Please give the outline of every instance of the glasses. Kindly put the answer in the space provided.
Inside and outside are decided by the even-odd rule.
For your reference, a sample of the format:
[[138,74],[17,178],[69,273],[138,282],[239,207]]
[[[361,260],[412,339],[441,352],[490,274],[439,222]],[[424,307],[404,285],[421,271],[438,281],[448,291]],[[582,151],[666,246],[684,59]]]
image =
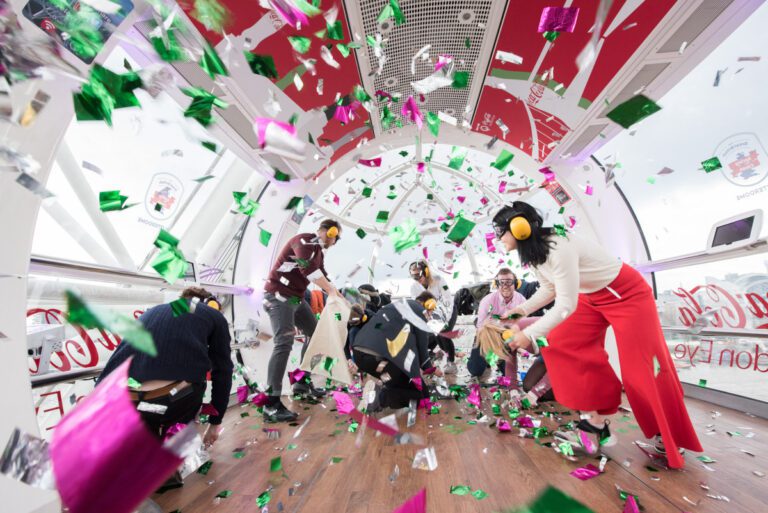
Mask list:
[[497,240],[500,240],[506,232],[507,228],[503,226],[494,226],[493,229]]
[[510,279],[504,279],[500,280],[497,280],[498,285],[501,287],[510,287],[514,285],[514,280]]

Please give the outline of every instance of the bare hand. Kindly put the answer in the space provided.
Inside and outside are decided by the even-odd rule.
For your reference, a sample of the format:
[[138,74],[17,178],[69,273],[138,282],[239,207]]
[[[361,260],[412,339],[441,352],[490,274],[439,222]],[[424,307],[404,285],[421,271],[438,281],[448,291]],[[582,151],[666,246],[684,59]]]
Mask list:
[[221,425],[209,425],[206,431],[203,439],[203,443],[206,448],[210,447],[217,441],[222,429]]

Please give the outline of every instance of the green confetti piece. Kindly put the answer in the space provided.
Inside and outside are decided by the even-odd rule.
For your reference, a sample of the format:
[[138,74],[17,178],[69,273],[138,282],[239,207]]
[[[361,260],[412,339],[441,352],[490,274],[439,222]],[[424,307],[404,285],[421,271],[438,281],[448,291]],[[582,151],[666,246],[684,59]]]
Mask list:
[[287,450],[295,450],[298,446],[297,444],[293,443],[289,444],[288,443]]
[[640,94],[620,104],[606,114],[608,118],[626,129],[662,109],[657,104],[645,96]]
[[234,493],[230,490],[223,490],[216,495],[217,498],[228,498]]
[[191,180],[199,183],[203,183],[215,177],[214,175],[207,175]]
[[705,379],[699,379],[698,384],[698,386],[703,387],[707,387],[707,380]]
[[288,36],[287,38],[294,50],[301,54],[304,54],[308,52],[311,46],[311,39],[307,37],[301,36]]
[[83,59],[89,61],[96,57],[104,45],[104,40],[99,28],[103,24],[100,13],[84,3],[79,4],[79,9],[76,11],[68,2],[65,6],[67,11],[63,19],[48,18],[60,32],[67,35],[68,47],[77,55]]
[[408,151],[402,150],[404,151],[400,151],[399,154],[402,157],[407,157],[409,155]]
[[190,312],[190,308],[189,301],[184,298],[180,298],[173,301],[170,304],[172,311],[173,317],[177,317],[181,316]]
[[561,207],[558,212],[558,214],[562,214],[561,215],[565,212],[565,207]]
[[393,244],[396,253],[398,254],[407,249],[417,246],[421,241],[421,236],[418,227],[413,219],[408,219],[401,224],[393,228],[389,232],[389,237]]
[[355,433],[357,430],[359,426],[359,423],[355,421],[354,421],[349,425],[348,430],[348,432],[353,433]]
[[360,239],[364,239],[367,235],[367,234],[364,229],[360,228],[358,228],[355,233]]
[[713,157],[706,160],[701,163],[703,170],[708,173],[722,168],[722,164],[718,157]]
[[529,399],[526,397],[525,397],[521,400],[521,404],[524,410],[525,409],[529,409],[531,408],[531,404]]
[[216,0],[194,0],[194,9],[190,12],[190,16],[198,21],[202,24],[209,30],[223,34],[225,27],[229,22],[231,15],[227,8]]
[[657,377],[660,371],[660,365],[657,357],[654,354],[653,359],[654,377]]
[[256,501],[259,508],[263,508],[269,503],[271,499],[271,495],[270,491],[265,491],[257,497]]
[[705,463],[715,463],[716,461],[708,456],[704,455],[700,456],[697,456],[697,459]]
[[220,99],[215,95],[201,88],[195,87],[189,88],[180,88],[185,95],[192,97],[192,101],[185,111],[183,116],[192,118],[198,121],[202,126],[207,127],[213,123],[214,119],[211,111],[215,107],[222,109],[228,108],[228,103]]
[[282,470],[282,464],[281,457],[279,456],[274,458],[270,461],[270,472],[276,472]]
[[468,87],[469,76],[469,72],[465,71],[454,72],[452,87],[455,89],[462,89]]
[[204,52],[199,63],[200,67],[208,74],[211,79],[215,79],[217,75],[225,76],[229,75],[227,68],[214,49],[207,43],[204,48]]
[[402,121],[398,118],[390,110],[387,106],[382,106],[380,109],[380,119],[382,126],[383,130],[389,130],[393,125],[400,128],[402,127]]
[[395,25],[398,26],[407,22],[401,10],[398,0],[390,0],[390,3],[395,21]]
[[428,193],[426,197],[428,199],[426,200],[432,201],[434,199],[434,195],[432,193]]
[[[203,141],[201,144],[203,147],[215,153],[217,152],[217,146],[215,143],[208,141]],[[211,178],[213,177],[212,175]]]
[[244,458],[245,454],[245,452],[243,451],[236,451],[232,453],[232,454],[235,459],[240,459]]
[[261,55],[250,52],[244,52],[245,57],[252,72],[259,75],[272,79],[277,79],[278,75],[273,56],[267,55]]
[[266,230],[262,228],[260,228],[260,242],[263,246],[268,247],[272,234]]
[[460,215],[456,219],[456,220],[447,236],[447,239],[460,245],[470,234],[476,225],[474,222],[467,219]]
[[127,196],[121,195],[119,190],[112,191],[101,191],[99,194],[99,199],[100,209],[102,212],[119,211],[129,208],[136,204],[126,205],[125,204],[128,198]]
[[481,489],[476,489],[471,495],[477,500],[481,500],[486,498],[489,494]]
[[337,464],[344,460],[343,459],[342,457],[332,457],[331,464]]
[[564,226],[565,225],[555,224],[554,223],[553,228],[558,236],[565,237],[567,234],[567,232]]
[[291,210],[295,208],[302,203],[303,198],[294,196],[290,199],[288,203],[284,209],[287,210]]
[[160,250],[155,258],[151,263],[151,267],[163,277],[168,283],[172,284],[180,278],[185,275],[189,265],[183,254],[178,248],[179,241],[174,236],[162,229],[161,229],[153,244]]
[[287,174],[276,168],[273,168],[274,172],[274,178],[278,181],[282,182],[286,182],[290,181],[290,175]]
[[247,193],[243,192],[233,191],[232,194],[236,203],[238,207],[238,212],[248,216],[253,216],[256,212],[260,206],[258,202],[247,197]]
[[656,177],[652,176],[650,176],[646,178],[646,182],[652,185],[654,185],[656,182]]
[[548,347],[549,344],[548,343],[547,339],[544,337],[539,337],[536,339],[536,343],[539,348]]
[[543,33],[543,37],[548,41],[552,43],[559,37],[560,33],[561,32],[555,31],[546,31],[544,32]]
[[353,88],[353,95],[356,99],[362,103],[368,102],[372,100],[371,96],[369,95],[363,87],[358,84]]
[[211,468],[213,464],[213,461],[208,461],[204,463],[195,471],[198,473],[203,475],[207,475]]
[[385,223],[388,221],[389,217],[389,212],[387,211],[379,211],[376,218],[376,222],[379,223]]
[[336,364],[338,361],[338,359],[327,356],[324,360],[324,364],[323,365],[325,370],[329,373],[331,373],[332,369]]
[[504,149],[503,148],[501,152],[491,166],[503,172],[508,165],[510,164],[514,157],[512,153]]
[[128,388],[134,389],[138,389],[141,388],[142,384],[138,381],[131,377],[129,377],[127,383]]
[[67,289],[65,293],[67,307],[66,318],[68,323],[88,329],[99,329],[106,330],[118,335],[137,350],[153,357],[157,356],[157,351],[152,336],[139,321],[130,316],[89,306],[81,298]]
[[336,312],[335,314],[334,312],[334,317],[337,321],[341,321],[342,319],[341,313]]
[[368,187],[364,187],[364,188],[361,194],[362,194],[363,197],[370,198],[370,197],[372,193],[372,188]]
[[185,62],[190,60],[190,56],[184,47],[179,42],[174,30],[168,30],[166,34],[168,43],[167,47],[162,37],[151,37],[150,40],[155,51],[161,59],[166,62]]
[[425,118],[427,126],[434,137],[438,137],[439,134],[440,124],[441,123],[438,115],[432,112],[427,112],[426,118]]
[[450,493],[456,495],[462,496],[467,495],[471,493],[471,487],[464,485],[453,485],[455,486],[450,486]]
[[80,92],[73,94],[73,105],[77,121],[102,120],[112,127],[112,114],[115,109],[140,106],[139,100],[132,91],[142,86],[142,82],[137,73],[133,72],[122,74],[117,74],[95,63],[91,69],[88,82],[81,86]]
[[336,47],[340,54],[345,58],[347,58],[350,54],[351,53],[349,45],[341,43],[336,43]]
[[453,146],[451,150],[450,160],[448,166],[455,170],[459,170],[463,164],[467,154],[468,149],[461,147]]
[[466,38],[465,41],[465,47],[468,49],[472,48],[471,47],[471,42],[470,38]]
[[250,413],[246,412],[241,412],[240,414],[241,418],[249,417],[250,415]]
[[489,366],[493,368],[494,367],[495,367],[499,359],[499,356],[495,354],[492,350],[490,350],[485,354],[485,359]]
[[342,24],[340,20],[336,20],[333,24],[327,24],[327,38],[333,40],[340,41],[344,39],[344,36]]

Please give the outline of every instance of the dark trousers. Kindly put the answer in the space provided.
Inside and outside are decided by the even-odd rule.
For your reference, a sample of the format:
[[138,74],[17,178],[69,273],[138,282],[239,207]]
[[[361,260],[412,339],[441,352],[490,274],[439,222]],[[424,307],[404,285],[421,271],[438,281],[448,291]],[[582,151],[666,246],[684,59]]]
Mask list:
[[452,339],[438,335],[430,335],[429,344],[429,348],[432,352],[438,346],[447,354],[447,358],[448,362],[454,362],[456,350],[455,349],[455,345]]
[[[480,377],[489,367],[488,363],[480,351],[480,347],[476,346],[471,350],[467,364],[467,369],[472,377]],[[498,368],[501,373],[504,374],[505,368],[505,360],[499,359]]]
[[144,402],[153,405],[167,406],[163,414],[145,411],[139,411],[140,415],[151,431],[162,439],[169,428],[179,423],[186,424],[193,420],[202,406],[203,398],[206,388],[206,382],[201,383],[194,383],[173,395],[167,395],[147,400],[140,400],[136,403]]
[[381,395],[380,402],[382,407],[399,408],[408,407],[411,400],[418,400],[428,397],[427,393],[426,384],[422,384],[422,391],[418,390],[407,375],[392,362],[388,361],[381,371],[378,370],[380,363],[385,360],[380,357],[356,350],[353,350],[354,361],[360,370],[381,380],[383,374],[387,374],[390,378],[385,381]]
[[317,321],[308,303],[302,299],[299,303],[294,303],[288,300],[280,301],[274,294],[266,293],[264,297],[264,307],[269,317],[274,336],[273,340],[274,348],[268,364],[267,383],[270,391],[269,396],[281,396],[283,380],[290,354],[294,341],[295,327],[299,328],[306,337],[306,342],[303,347],[301,355],[302,359],[316,327]]

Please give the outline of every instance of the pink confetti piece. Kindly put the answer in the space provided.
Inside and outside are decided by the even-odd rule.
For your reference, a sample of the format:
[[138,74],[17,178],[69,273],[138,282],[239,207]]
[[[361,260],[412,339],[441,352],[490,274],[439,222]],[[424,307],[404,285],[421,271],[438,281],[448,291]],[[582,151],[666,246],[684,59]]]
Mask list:
[[382,90],[377,90],[375,94],[375,96],[379,97],[377,96],[388,98],[391,102],[393,98],[390,93],[388,93]]
[[110,374],[70,412],[61,419],[53,433],[50,449],[57,489],[64,505],[73,513],[131,513],[182,463],[182,459],[164,447],[162,442],[147,429],[129,395],[127,384],[130,359]]
[[411,381],[416,389],[420,391],[424,390],[423,389],[423,383],[422,378],[418,377],[416,378],[412,378]]
[[425,171],[425,164],[424,162],[421,162],[417,163],[417,171],[420,173],[424,173]]
[[218,410],[211,404],[209,403],[204,403],[201,408],[200,413],[201,415],[218,416],[219,414]]
[[265,393],[261,392],[254,396],[251,402],[255,405],[259,407],[263,406],[267,404],[269,400],[269,398]]
[[470,392],[466,400],[471,404],[479,408],[481,407],[480,385],[475,383],[470,386]]
[[623,513],[640,513],[637,503],[633,495],[628,495],[624,506]]
[[590,454],[596,453],[597,449],[594,443],[588,435],[584,432],[579,430],[578,433],[579,439],[582,445],[586,450]]
[[335,193],[332,192],[332,200],[334,204],[338,205],[340,204],[340,200],[339,196]]
[[175,435],[180,432],[187,427],[187,424],[180,423],[176,423],[169,428],[164,436],[164,441],[171,439]]
[[453,58],[452,56],[448,55],[440,55],[436,64],[435,65],[435,71],[437,71],[441,69],[452,62]]
[[347,106],[337,105],[334,114],[334,118],[344,124],[346,124],[355,119],[354,111],[362,104],[357,100]]
[[573,228],[576,226],[577,222],[576,218],[573,216],[569,216],[568,219],[568,227],[572,229]]
[[309,21],[308,17],[300,10],[293,6],[286,0],[268,0],[273,9],[290,25],[297,30],[308,25]]
[[337,406],[338,413],[349,415],[353,419],[361,423],[365,423],[369,427],[386,435],[391,436],[399,435],[399,431],[386,424],[379,421],[373,417],[364,414],[355,408],[349,395],[343,392],[335,392],[332,394]]
[[539,170],[540,173],[544,174],[545,180],[546,182],[550,182],[555,180],[555,175],[553,171],[548,167],[545,167],[540,169]]
[[521,427],[527,428],[531,428],[535,427],[533,421],[533,420],[530,416],[526,415],[526,416],[521,417],[518,419],[518,425]]
[[422,488],[419,492],[393,511],[392,513],[426,513],[426,489]]
[[237,397],[238,403],[243,403],[247,401],[248,391],[249,393],[248,387],[247,385],[243,385],[238,387],[236,393],[237,393]]
[[588,464],[584,467],[578,468],[572,471],[570,475],[584,481],[591,479],[597,476],[601,473],[599,469],[592,464]]
[[257,117],[254,122],[259,145],[263,149],[267,142],[266,133],[269,126],[274,124],[284,131],[293,136],[296,136],[296,129],[293,125],[270,118]]
[[593,187],[590,185],[586,185],[585,188],[585,194],[591,196],[593,195]]
[[292,371],[288,371],[289,383],[292,385],[303,380],[307,374],[306,371],[297,368]]
[[350,396],[343,392],[337,392],[335,391],[331,394],[336,402],[338,412],[345,415],[349,414],[354,409],[354,405]]
[[488,204],[489,203],[489,199],[486,197],[482,197],[480,200],[481,204],[484,206]]
[[424,409],[428,411],[432,408],[433,405],[436,405],[436,403],[433,403],[429,398],[425,398],[420,400],[418,405],[418,409]]
[[382,163],[382,158],[380,157],[376,157],[378,158],[370,159],[359,159],[358,163],[365,166],[369,167],[374,168],[380,167]]
[[426,246],[422,248],[423,257],[426,259],[428,259],[428,249]]
[[506,189],[507,182],[505,181],[501,181],[499,184],[498,188],[498,192],[500,193],[504,193]]
[[497,381],[498,385],[505,387],[510,387],[512,384],[512,378],[509,376],[498,376]]
[[573,32],[578,16],[580,8],[576,7],[545,7],[542,12],[538,28],[538,33],[549,32]]
[[464,196],[458,196],[457,199],[458,202],[459,200],[459,203],[464,203],[466,199],[466,197]]
[[496,428],[501,432],[507,432],[511,431],[511,427],[508,421],[503,419],[497,419]]
[[409,96],[405,102],[402,108],[401,112],[402,116],[403,116],[416,124],[419,130],[421,130],[423,125],[423,116],[413,96]]
[[496,250],[494,242],[495,238],[495,234],[493,233],[486,233],[485,235],[486,245],[487,251],[490,253],[496,252]]

